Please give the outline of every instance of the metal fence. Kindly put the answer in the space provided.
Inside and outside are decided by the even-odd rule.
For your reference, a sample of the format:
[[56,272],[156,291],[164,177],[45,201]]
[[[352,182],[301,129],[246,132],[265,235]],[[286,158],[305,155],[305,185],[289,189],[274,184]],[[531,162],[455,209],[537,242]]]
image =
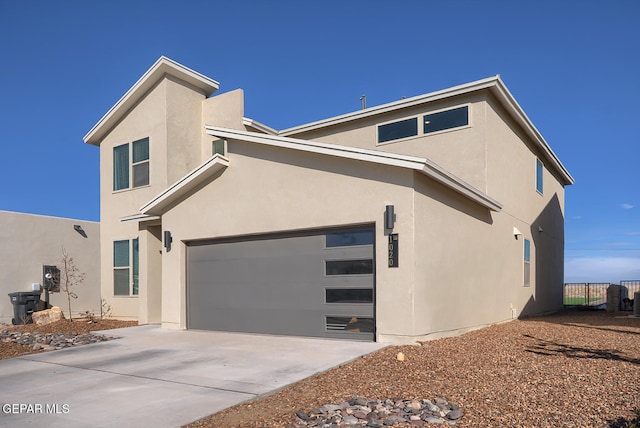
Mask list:
[[611,284],[609,283],[564,283],[564,295],[563,302],[565,306],[575,306],[594,307],[594,308],[606,305],[607,289]]
[[[607,289],[613,283],[564,283],[563,302],[565,306],[577,306],[593,308],[604,309],[607,303]],[[619,282],[620,288],[620,310],[632,310],[633,308],[624,303],[624,299],[633,299],[635,292],[640,291],[640,280],[625,280]]]
[[624,298],[634,300],[634,293],[640,292],[640,280],[624,280],[620,282],[621,288],[620,292],[621,308],[619,309],[628,310],[632,310],[632,306],[629,301],[625,301]]

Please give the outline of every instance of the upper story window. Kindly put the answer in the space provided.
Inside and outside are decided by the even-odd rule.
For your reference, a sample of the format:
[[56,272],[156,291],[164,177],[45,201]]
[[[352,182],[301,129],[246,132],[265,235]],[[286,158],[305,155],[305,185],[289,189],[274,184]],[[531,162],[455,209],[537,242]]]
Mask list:
[[218,140],[214,140],[212,143],[212,155],[218,154],[224,156],[226,155],[225,140],[219,139]]
[[536,190],[541,194],[543,194],[543,180],[544,170],[543,165],[540,159],[536,159]]
[[423,118],[423,130],[424,134],[465,126],[469,124],[468,115],[468,106],[462,107],[426,115]]
[[114,147],[113,152],[113,190],[120,190],[148,185],[149,183],[149,138],[145,138],[133,142]]
[[418,117],[411,118],[381,125],[378,126],[378,144],[410,137],[417,136],[422,132],[422,136],[440,131],[462,127],[469,125],[469,105],[452,109],[429,114],[422,116],[423,123],[421,131],[419,128],[418,121]]
[[378,143],[380,143],[418,135],[417,118],[408,119],[379,126],[378,129]]

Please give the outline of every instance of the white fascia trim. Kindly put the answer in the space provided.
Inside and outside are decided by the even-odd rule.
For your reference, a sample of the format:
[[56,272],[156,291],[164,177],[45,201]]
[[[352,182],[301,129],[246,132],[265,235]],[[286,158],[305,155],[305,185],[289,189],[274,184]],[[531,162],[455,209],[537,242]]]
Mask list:
[[423,174],[435,180],[459,193],[464,196],[493,211],[498,212],[502,210],[502,204],[487,195],[439,166],[426,158],[423,168],[419,171]]
[[138,214],[134,214],[120,218],[120,222],[122,223],[141,222],[152,221],[160,219],[160,216],[156,216],[148,215],[137,213]]
[[219,154],[215,155],[180,179],[140,208],[140,212],[145,215],[162,215],[163,209],[183,196],[187,193],[194,187],[204,182],[218,172],[229,166],[229,159]]
[[557,156],[552,150],[542,135],[528,117],[522,108],[510,92],[502,80],[498,77],[496,84],[492,89],[494,94],[502,103],[533,140],[543,152],[548,160],[550,160],[554,168],[559,171],[565,181],[565,185],[572,185],[575,181],[569,172],[561,162]]
[[314,142],[286,137],[272,136],[225,128],[205,126],[207,134],[221,138],[226,138],[309,152],[369,162],[415,170],[454,190],[481,205],[493,211],[498,211],[502,210],[502,205],[490,197],[442,168],[428,159],[405,155],[324,143]]
[[202,90],[207,97],[219,89],[219,83],[162,55],[143,75],[93,127],[83,138],[85,143],[90,144],[99,145],[100,140],[112,126],[116,124],[131,107],[166,74],[171,75],[184,81]]
[[499,79],[499,75],[465,84],[442,90],[409,98],[349,113],[334,117],[297,126],[279,131],[279,135],[285,136],[302,133],[343,123],[389,112],[430,102],[463,94],[491,87]]
[[243,125],[256,129],[270,135],[278,135],[278,131],[266,125],[254,120],[249,118],[243,117]]
[[549,159],[552,165],[561,175],[567,185],[573,184],[575,180],[563,165],[512,95],[509,91],[499,75],[434,92],[409,98],[330,118],[286,129],[279,131],[278,135],[285,136],[293,135],[341,124],[347,122],[365,118],[439,100],[469,93],[485,89],[489,89],[512,115]]

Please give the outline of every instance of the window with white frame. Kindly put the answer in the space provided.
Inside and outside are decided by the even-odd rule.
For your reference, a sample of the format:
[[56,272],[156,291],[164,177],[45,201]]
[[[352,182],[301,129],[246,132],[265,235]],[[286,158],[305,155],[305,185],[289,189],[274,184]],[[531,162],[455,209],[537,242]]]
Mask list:
[[543,194],[543,182],[544,168],[542,163],[540,159],[536,159],[536,190],[541,194]]
[[114,241],[113,251],[114,287],[114,296],[134,296],[138,295],[139,289],[139,238],[129,240],[122,240]]
[[212,141],[212,155],[216,155],[217,154],[224,156],[226,155],[226,147],[225,140],[219,139]]
[[149,138],[145,138],[114,147],[113,152],[113,191],[145,186],[149,184]]
[[[405,119],[380,125],[377,128],[378,144],[390,142],[420,135],[426,135],[442,131],[455,129],[465,127],[469,125],[469,105],[455,108]],[[420,118],[422,121],[422,126],[418,126]]]
[[531,241],[527,239],[524,239],[524,245],[523,243],[524,248],[523,263],[523,274],[524,272],[523,285],[526,286],[530,286],[530,279],[531,267],[530,269],[531,261]]

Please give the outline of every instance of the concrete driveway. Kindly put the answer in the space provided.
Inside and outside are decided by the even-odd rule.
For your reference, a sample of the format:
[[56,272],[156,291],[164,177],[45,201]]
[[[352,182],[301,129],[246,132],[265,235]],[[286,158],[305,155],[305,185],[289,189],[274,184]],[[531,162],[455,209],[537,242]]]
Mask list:
[[196,420],[236,404],[276,390],[314,374],[342,364],[385,346],[376,343],[307,338],[197,331],[180,331],[164,330],[157,326],[140,326],[101,332],[121,339],[0,361],[0,426],[97,427],[149,426],[158,427],[176,427]]

